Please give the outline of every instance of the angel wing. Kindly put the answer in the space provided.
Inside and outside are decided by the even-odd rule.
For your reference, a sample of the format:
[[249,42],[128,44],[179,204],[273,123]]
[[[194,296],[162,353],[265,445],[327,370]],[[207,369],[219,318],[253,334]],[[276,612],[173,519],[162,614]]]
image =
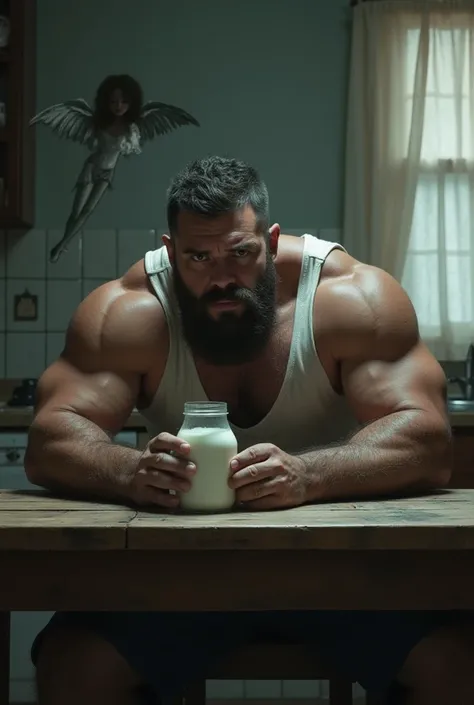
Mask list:
[[30,120],[30,125],[41,123],[52,128],[56,135],[89,146],[94,137],[93,112],[87,102],[83,99],[76,99],[56,104],[45,109],[40,112]]
[[181,108],[163,103],[154,101],[149,101],[143,105],[141,115],[136,124],[140,132],[141,141],[151,140],[156,136],[165,134],[179,127],[191,124],[200,127],[199,122],[191,115]]

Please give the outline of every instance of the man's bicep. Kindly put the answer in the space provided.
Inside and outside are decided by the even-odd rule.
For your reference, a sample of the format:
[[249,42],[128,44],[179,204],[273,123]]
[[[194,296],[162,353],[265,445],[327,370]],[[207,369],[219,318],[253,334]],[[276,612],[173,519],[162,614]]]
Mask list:
[[358,420],[364,424],[394,413],[411,410],[425,411],[442,419],[446,419],[446,379],[441,367],[420,341],[410,351],[399,360],[391,361],[378,360],[346,361],[341,365],[341,379],[344,393]]

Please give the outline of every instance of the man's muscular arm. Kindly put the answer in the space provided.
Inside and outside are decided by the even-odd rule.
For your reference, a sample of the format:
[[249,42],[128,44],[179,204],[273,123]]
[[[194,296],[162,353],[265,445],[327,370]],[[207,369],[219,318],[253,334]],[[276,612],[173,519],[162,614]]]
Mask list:
[[327,311],[328,323],[323,324],[323,333],[331,343],[334,358],[339,367],[342,390],[363,428],[340,446],[317,450],[302,456],[308,475],[308,501],[313,501],[429,489],[445,485],[449,480],[451,472],[451,434],[446,408],[446,386],[445,377],[439,365],[420,341],[416,316],[411,303],[402,288],[385,272],[368,266],[356,265],[350,277],[330,280],[321,285],[320,311]]
[[136,403],[142,378],[150,366],[150,336],[156,337],[161,313],[158,302],[145,291],[128,289],[121,280],[103,286],[93,292],[78,308],[68,330],[65,349],[60,358],[47,369],[39,381],[35,417],[30,429],[24,467],[30,481],[55,491],[65,491],[87,496],[119,501],[129,498],[128,484],[135,473],[141,453],[137,450],[116,445],[110,440],[122,427]]

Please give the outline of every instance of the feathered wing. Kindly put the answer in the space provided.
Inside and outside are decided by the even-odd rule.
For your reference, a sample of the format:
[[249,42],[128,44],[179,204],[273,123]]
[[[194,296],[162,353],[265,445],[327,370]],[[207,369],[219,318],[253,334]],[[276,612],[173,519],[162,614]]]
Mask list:
[[94,137],[93,112],[87,102],[83,99],[75,99],[50,106],[40,112],[30,120],[30,125],[41,123],[51,128],[57,136],[77,142],[84,145],[90,145]]
[[156,136],[165,134],[182,126],[189,125],[194,125],[199,127],[199,122],[191,115],[181,108],[163,103],[154,101],[150,101],[145,103],[142,109],[141,115],[136,124],[140,132],[140,136],[143,141],[147,140],[151,140]]

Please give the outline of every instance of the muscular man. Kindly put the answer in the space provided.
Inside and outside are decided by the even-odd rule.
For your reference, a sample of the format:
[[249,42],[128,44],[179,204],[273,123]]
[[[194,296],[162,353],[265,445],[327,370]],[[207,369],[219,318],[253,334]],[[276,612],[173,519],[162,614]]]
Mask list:
[[[184,400],[226,400],[240,451],[230,466],[230,482],[240,503],[251,510],[289,507],[305,503],[424,490],[445,485],[450,477],[450,431],[445,408],[445,379],[439,366],[420,341],[413,306],[399,285],[384,272],[355,261],[339,245],[308,237],[281,236],[278,224],[270,225],[267,189],[252,166],[233,160],[214,157],[194,162],[174,179],[168,192],[168,235],[163,238],[164,246],[133,266],[124,276],[93,291],[74,313],[62,356],[42,375],[26,459],[28,479],[47,488],[114,501],[169,508],[179,503],[174,491],[187,492],[198,469],[186,459],[190,447],[175,436],[181,424]],[[33,645],[40,705],[131,705],[173,693],[205,672],[210,663],[247,641],[270,636],[317,642],[341,670],[375,692],[390,688],[399,702],[415,705],[469,704],[474,702],[473,630],[453,614],[297,612],[289,613],[136,614],[124,613],[57,614]],[[110,440],[121,428],[135,405],[148,420],[152,438],[145,452],[117,446]]]

